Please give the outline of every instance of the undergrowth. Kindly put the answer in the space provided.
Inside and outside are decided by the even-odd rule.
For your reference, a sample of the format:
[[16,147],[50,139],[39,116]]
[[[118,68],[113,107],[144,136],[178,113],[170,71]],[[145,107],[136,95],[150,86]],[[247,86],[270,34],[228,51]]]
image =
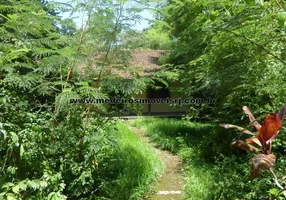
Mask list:
[[[227,131],[214,124],[203,123],[195,123],[180,119],[158,118],[145,118],[136,120],[133,125],[144,130],[147,136],[161,148],[171,151],[181,157],[185,164],[185,190],[187,198],[192,200],[227,199],[279,199],[279,195],[275,189],[271,176],[268,172],[263,173],[259,179],[250,182],[249,173],[249,167],[248,160],[252,157],[244,152],[231,147],[231,142],[238,134],[234,131]],[[280,155],[280,160],[277,164],[278,171],[282,172],[285,167],[285,163],[282,155]]]
[[[132,132],[123,124],[112,120],[104,124],[99,125],[96,119],[91,120],[85,135],[83,135],[76,115],[66,116],[70,119],[61,123],[52,131],[49,121],[51,116],[47,114],[43,115],[27,114],[20,120],[26,121],[23,129],[15,134],[11,128],[18,131],[21,128],[12,123],[0,123],[0,155],[2,155],[0,161],[0,199],[19,200],[30,200],[45,199],[50,200],[77,199],[86,199],[139,200],[145,192],[149,190],[150,183],[154,181],[163,168],[160,160],[149,146],[144,143]],[[11,155],[11,159],[7,157]]]
[[150,185],[163,170],[163,165],[161,161],[157,155],[151,147],[145,143],[122,123],[118,121],[117,126],[118,145],[114,153],[109,157],[107,157],[103,163],[107,166],[107,168],[105,176],[110,179],[109,185],[105,189],[110,195],[111,199],[117,200],[126,199],[141,199],[142,195],[148,191]]

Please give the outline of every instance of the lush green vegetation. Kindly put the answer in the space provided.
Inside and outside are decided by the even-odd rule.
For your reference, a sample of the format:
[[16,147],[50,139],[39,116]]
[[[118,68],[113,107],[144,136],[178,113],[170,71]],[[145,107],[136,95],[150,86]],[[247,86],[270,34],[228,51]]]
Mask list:
[[[131,93],[138,93],[153,81],[148,78],[140,78],[128,81],[118,75],[112,74],[109,67],[116,63],[116,67],[124,67],[128,62],[129,52],[121,50],[125,47],[123,42],[119,42],[124,31],[129,28],[128,23],[134,19],[139,10],[124,7],[127,2],[115,1],[90,1],[88,5],[77,2],[74,11],[87,13],[87,26],[77,31],[75,24],[70,20],[61,20],[57,15],[59,9],[67,10],[73,8],[67,4],[54,4],[44,1],[32,0],[10,1],[0,1],[0,199],[46,199],[50,200],[63,199],[140,199],[144,191],[148,190],[149,185],[156,177],[162,167],[158,159],[149,148],[145,145],[124,126],[102,115],[109,116],[116,110],[99,104],[69,104],[70,98],[106,98],[111,95],[130,96]],[[91,70],[91,61],[98,57],[96,70]],[[93,77],[97,77],[97,83],[92,83]],[[113,61],[115,53],[120,58]]]
[[133,132],[129,130],[127,126],[122,123],[117,124],[118,131],[117,148],[114,147],[113,154],[105,160],[104,164],[108,166],[108,169],[111,175],[110,180],[112,180],[107,191],[109,191],[111,199],[142,199],[143,194],[147,192],[151,184],[159,174],[161,174],[163,170],[163,166],[159,158],[152,147],[144,142]]
[[[251,130],[255,127],[249,124],[247,115],[240,110],[244,106],[248,106],[257,119],[261,123],[269,113],[278,113],[279,109],[285,104],[285,95],[284,91],[285,85],[284,77],[286,72],[285,51],[286,5],[285,1],[279,0],[260,1],[252,0],[204,0],[200,1],[194,0],[172,0],[161,3],[161,8],[157,14],[157,24],[161,25],[162,29],[169,33],[172,43],[172,52],[168,55],[159,60],[165,64],[165,76],[181,83],[179,87],[173,89],[180,93],[182,98],[215,98],[215,104],[199,104],[189,105],[189,113],[186,119],[201,122],[210,122],[217,125],[227,123],[236,124]],[[276,189],[268,183],[271,177],[264,177],[258,181],[249,182],[247,178],[234,184],[232,180],[244,175],[250,161],[252,178],[257,176],[254,169],[267,170],[274,166],[275,158],[271,161],[260,159],[264,156],[275,157],[272,153],[276,155],[277,159],[274,168],[277,172],[278,177],[282,177],[286,174],[283,169],[285,165],[285,148],[283,144],[285,140],[285,131],[281,129],[279,135],[274,142],[272,136],[276,134],[283,122],[283,117],[272,114],[277,123],[279,128],[270,133],[270,129],[264,133],[260,130],[260,125],[255,125],[259,142],[263,147],[263,153],[245,155],[240,152],[239,157],[235,151],[233,155],[229,146],[233,141],[239,140],[240,144],[233,143],[240,147],[252,147],[242,141],[248,137],[244,135],[223,135],[227,133],[237,133],[232,130],[220,130],[216,127],[209,131],[209,135],[202,139],[195,155],[210,161],[211,173],[207,173],[206,177],[214,173],[214,183],[209,183],[203,186],[215,186],[217,193],[211,187],[212,195],[207,198],[240,199],[244,198],[253,199],[270,198],[271,194],[279,198],[285,198],[285,194],[280,196],[284,188]],[[160,125],[153,131],[157,134],[150,136],[158,141],[159,146],[173,150],[179,153],[178,146],[182,140],[188,147],[191,140],[188,135],[181,138],[180,134],[175,136],[167,131],[165,135],[161,133],[170,128],[164,128]],[[270,116],[263,123],[262,128],[266,128],[269,123]],[[251,123],[258,123],[253,119],[249,118]],[[271,150],[272,140],[275,147]],[[166,127],[170,123],[165,123]],[[255,190],[251,185],[255,185]]]
[[[233,139],[239,136],[236,131],[227,131],[219,127],[215,124],[205,123],[195,123],[180,119],[156,118],[137,119],[132,125],[142,128],[146,133],[160,148],[169,150],[179,155],[183,160],[185,164],[185,178],[186,182],[185,189],[188,199],[255,199],[284,198],[281,192],[273,182],[272,177],[269,172],[264,172],[259,179],[252,181],[249,178],[249,165],[248,161],[254,154],[248,155],[244,152],[230,145]],[[286,163],[283,154],[279,154],[275,169],[278,175],[282,176],[286,173],[285,169]],[[276,144],[274,148],[275,152],[284,147],[280,142],[285,140],[283,135]]]
[[285,83],[284,79],[286,71],[285,64],[285,21],[286,1],[278,0],[261,1],[251,0],[185,0],[181,1],[171,0],[163,3],[158,14],[158,22],[173,40],[172,52],[168,59],[164,59],[167,71],[172,72],[182,85],[178,89],[182,97],[212,98],[217,100],[214,105],[191,105],[190,117],[197,120],[208,119],[223,121],[227,118],[230,123],[246,124],[246,119],[241,111],[242,106],[246,105],[253,111],[255,116],[261,121],[268,112],[278,111],[285,102]]
[[60,124],[52,133],[49,128],[49,115],[36,115],[29,114],[25,117],[27,121],[24,126],[23,130],[16,133],[7,130],[7,124],[0,123],[2,127],[1,131],[5,134],[1,141],[1,152],[4,153],[7,147],[7,155],[3,155],[1,175],[1,198],[8,199],[64,199],[67,197],[73,199],[92,199],[101,197],[105,199],[141,199],[141,197],[149,188],[150,183],[155,180],[158,175],[162,170],[162,164],[156,155],[149,146],[143,143],[137,136],[121,123],[110,122],[99,128],[98,122],[93,121],[87,129],[87,133],[84,137],[81,131],[73,127],[76,119],[71,117],[67,122]]
[[[138,105],[103,106],[102,104],[69,104],[70,98],[94,98],[123,97],[128,98],[143,91],[154,84],[154,79],[168,85],[168,80],[182,83],[176,89],[183,98],[199,97],[216,99],[215,104],[189,105],[189,113],[185,120],[155,119],[136,120],[135,125],[145,129],[147,134],[161,148],[169,150],[181,156],[186,165],[186,192],[190,199],[255,199],[284,198],[281,191],[274,184],[268,172],[262,173],[260,178],[251,182],[248,177],[249,169],[248,160],[253,157],[253,153],[247,154],[230,146],[231,142],[238,139],[245,139],[245,135],[238,134],[236,130],[226,130],[218,127],[218,123],[233,123],[245,126],[248,122],[247,116],[240,109],[245,105],[249,107],[260,122],[269,112],[276,112],[285,103],[286,71],[285,43],[286,39],[286,2],[282,0],[178,0],[158,1],[106,0],[74,1],[70,4],[50,2],[42,0],[1,0],[0,5],[0,199],[7,199],[104,199],[139,199],[162,168],[161,164],[150,148],[144,144],[122,124],[107,117],[121,114],[124,110],[138,111]],[[152,77],[141,77],[134,71],[134,79],[128,79],[113,71],[130,69],[131,52],[135,49],[162,49],[171,50],[170,55],[165,55],[158,60],[166,67]],[[272,148],[277,158],[274,169],[277,177],[284,177],[286,162],[285,155],[286,136],[283,127]],[[151,27],[141,32],[131,29],[134,22],[140,22],[140,12],[152,5],[156,18]],[[65,11],[82,15],[85,21],[80,29],[71,18],[61,20],[58,14]],[[191,120],[200,122],[191,124]]]

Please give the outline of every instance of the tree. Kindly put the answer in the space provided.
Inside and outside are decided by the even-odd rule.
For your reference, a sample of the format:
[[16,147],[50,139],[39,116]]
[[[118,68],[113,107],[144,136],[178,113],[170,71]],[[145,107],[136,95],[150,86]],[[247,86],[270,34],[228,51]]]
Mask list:
[[170,28],[171,35],[176,41],[176,45],[171,56],[169,58],[169,63],[175,66],[170,70],[179,69],[180,79],[182,82],[181,92],[186,97],[208,97],[216,99],[216,104],[211,106],[212,109],[207,111],[211,115],[216,118],[223,119],[227,116],[234,120],[237,119],[238,108],[244,105],[251,105],[257,111],[258,118],[263,117],[261,113],[270,112],[279,107],[283,102],[285,98],[285,94],[282,90],[284,87],[285,83],[281,81],[286,72],[284,67],[286,63],[283,58],[283,44],[285,40],[284,26],[283,22],[284,3],[277,1],[231,1],[227,0],[221,1],[210,1],[206,0],[202,1],[185,0],[183,1],[168,1],[167,6],[163,10],[164,16],[163,20]]
[[[69,103],[71,98],[107,98],[110,92],[122,90],[126,96],[134,92],[139,92],[151,81],[148,79],[136,79],[129,82],[110,72],[110,67],[124,67],[129,53],[121,49],[125,46],[120,41],[120,33],[128,29],[128,22],[132,21],[130,13],[137,14],[136,9],[129,8],[126,16],[125,2],[117,1],[94,1],[87,4],[78,4],[77,8],[87,12],[88,21],[81,31],[74,30],[74,25],[70,20],[60,21],[53,9],[39,1],[22,1],[2,1],[0,5],[0,148],[0,199],[64,199],[68,197],[76,199],[105,198],[114,198],[116,194],[110,194],[109,184],[119,176],[120,170],[108,169],[107,161],[117,156],[113,153],[117,145],[115,141],[116,133],[114,122],[101,116],[102,112],[109,113],[102,104],[83,104],[73,105]],[[97,67],[94,73],[84,74],[81,67],[86,63],[93,64],[95,59]],[[92,76],[97,78],[98,83],[93,88],[89,83]],[[124,198],[130,199],[127,192]]]
[[157,22],[157,23],[155,22],[149,29],[145,30],[146,44],[148,48],[153,49],[166,50],[170,50],[172,45],[171,40],[166,28],[165,28]]
[[[112,72],[115,70],[127,69],[130,64],[131,55],[131,51],[127,49],[130,45],[125,41],[126,35],[134,33],[130,26],[135,22],[141,19],[139,14],[142,10],[142,5],[133,1],[102,1],[91,1],[83,5],[79,2],[75,6],[75,11],[82,13],[86,20],[86,22],[81,32],[79,46],[77,49],[77,54],[82,58],[78,60],[70,67],[69,74],[80,65],[81,72],[85,71],[89,73],[80,73],[83,79],[87,78],[96,80],[95,88],[100,88],[95,95],[91,95],[90,91],[94,91],[94,88],[83,86],[87,89],[87,93],[82,92],[83,96],[97,98],[107,98],[106,94],[114,93],[116,94],[120,93],[124,96],[127,97],[134,93],[139,93],[150,84],[151,80],[147,78],[139,78],[135,75],[133,81],[126,81],[126,77],[122,77],[118,74]],[[74,88],[63,95],[64,99],[59,96],[58,102],[67,102],[65,96],[69,98],[72,95],[77,93],[76,88]],[[93,106],[89,105],[88,111],[92,107],[97,107],[98,105]],[[148,0],[147,2],[142,2],[142,4],[148,4]]]

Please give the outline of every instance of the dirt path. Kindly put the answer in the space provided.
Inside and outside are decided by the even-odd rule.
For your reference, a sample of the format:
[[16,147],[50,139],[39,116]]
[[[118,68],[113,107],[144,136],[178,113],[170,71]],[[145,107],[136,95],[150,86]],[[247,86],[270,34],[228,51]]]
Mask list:
[[144,199],[153,200],[183,200],[185,199],[183,191],[182,163],[178,156],[177,156],[173,154],[168,151],[161,150],[157,148],[154,147],[156,146],[152,143],[151,143],[148,137],[146,137],[140,129],[133,127],[129,127],[133,131],[147,143],[148,143],[155,148],[157,154],[158,154],[161,159],[165,164],[166,169],[164,173],[163,173],[158,181],[158,183],[156,183],[152,186],[153,190],[153,194],[149,194],[144,196]]

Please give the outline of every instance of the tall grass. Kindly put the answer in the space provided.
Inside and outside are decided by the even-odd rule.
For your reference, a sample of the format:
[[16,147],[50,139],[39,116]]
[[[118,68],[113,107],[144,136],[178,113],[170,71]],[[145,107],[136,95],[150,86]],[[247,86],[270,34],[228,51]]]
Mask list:
[[162,149],[172,151],[170,152],[177,153],[181,149],[179,144],[185,143],[188,147],[197,146],[202,139],[204,135],[209,133],[214,126],[210,124],[194,123],[178,119],[164,118],[141,118],[133,122],[132,125],[141,128],[145,130],[145,134],[150,137],[151,141],[156,142],[157,146]]
[[200,157],[200,153],[198,149],[200,143],[203,139],[205,135],[209,134],[214,126],[209,124],[194,123],[178,119],[162,118],[146,118],[142,119],[138,119],[131,124],[144,130],[145,134],[150,137],[151,141],[155,142],[159,148],[171,151],[179,155],[183,160],[185,164],[185,190],[187,198],[196,200],[198,199],[202,200],[206,200],[210,199],[211,195],[211,185],[213,179],[212,168],[209,164],[204,162]]
[[105,187],[105,191],[108,192],[112,200],[129,200],[142,199],[142,195],[148,191],[151,183],[154,182],[159,175],[163,170],[163,165],[156,153],[155,155],[154,149],[141,140],[136,134],[129,130],[127,126],[118,121],[117,126],[118,131],[117,132],[118,136],[117,143],[118,144],[112,155],[106,160],[106,164],[108,164],[110,169],[110,174],[106,175],[110,177],[110,182],[106,183]]
[[220,200],[237,199],[270,199],[269,190],[275,186],[271,182],[271,176],[265,173],[258,179],[253,182],[249,180],[249,159],[254,155],[249,155],[242,151],[231,148],[231,140],[239,135],[234,131],[227,131],[213,124],[194,123],[180,119],[158,118],[146,118],[142,119],[138,119],[131,124],[146,131],[145,132],[158,147],[169,150],[179,155],[184,162],[185,168],[184,176],[185,178],[185,192],[188,200],[203,200],[216,199]]

